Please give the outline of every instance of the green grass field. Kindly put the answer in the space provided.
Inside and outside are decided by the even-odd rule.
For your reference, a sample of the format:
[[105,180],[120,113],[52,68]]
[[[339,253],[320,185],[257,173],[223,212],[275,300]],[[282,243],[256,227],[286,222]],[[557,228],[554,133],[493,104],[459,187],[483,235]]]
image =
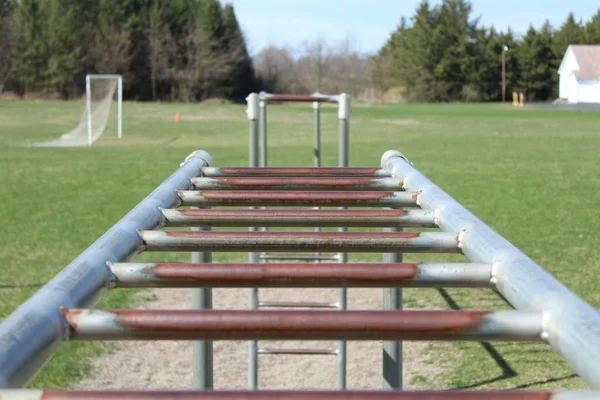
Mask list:
[[[377,166],[384,150],[399,149],[426,175],[592,305],[600,308],[599,276],[600,218],[600,168],[598,162],[600,146],[600,113],[518,109],[496,105],[443,105],[355,106],[352,114],[350,166]],[[0,217],[6,226],[0,231],[0,319],[9,314],[165,179],[192,150],[203,149],[212,154],[216,166],[242,166],[247,164],[247,123],[243,106],[207,106],[191,104],[125,103],[124,139],[102,138],[94,148],[26,148],[19,145],[54,138],[76,126],[84,106],[79,102],[39,102],[0,102]],[[435,388],[562,388],[586,386],[545,344],[459,343],[436,343],[428,347],[429,359],[446,367],[447,371],[434,379],[423,376],[414,377]],[[269,112],[269,149],[270,165],[312,165],[312,107],[270,107]],[[108,348],[99,344],[67,343],[32,383],[36,387],[65,387],[85,373],[89,358]],[[429,290],[405,289],[406,306],[472,309],[499,309],[507,307],[491,290]],[[336,109],[326,107],[323,116],[323,166],[336,166],[337,159]],[[104,298],[99,307],[123,308],[131,305],[132,291],[113,291]],[[187,260],[187,254],[154,256],[144,255],[138,259]],[[453,260],[457,257],[409,256],[408,260]],[[174,112],[181,112],[181,123],[173,123]],[[233,259],[221,256],[215,260]]]

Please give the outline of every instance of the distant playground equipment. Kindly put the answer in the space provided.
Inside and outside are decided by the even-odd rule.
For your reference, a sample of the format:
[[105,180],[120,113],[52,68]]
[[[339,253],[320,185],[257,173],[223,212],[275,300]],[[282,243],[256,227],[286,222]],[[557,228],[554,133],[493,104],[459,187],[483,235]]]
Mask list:
[[107,128],[116,93],[117,115],[117,136],[120,140],[122,136],[122,108],[123,88],[121,75],[108,75],[90,74],[86,76],[86,106],[80,122],[75,128],[55,139],[31,145],[37,147],[91,147],[95,141],[99,139]]

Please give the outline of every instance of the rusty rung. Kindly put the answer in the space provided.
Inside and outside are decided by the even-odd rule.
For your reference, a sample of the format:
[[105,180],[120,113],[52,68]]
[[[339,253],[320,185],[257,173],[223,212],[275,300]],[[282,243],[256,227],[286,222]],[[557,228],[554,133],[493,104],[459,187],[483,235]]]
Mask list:
[[300,348],[296,349],[276,348],[263,347],[258,349],[258,354],[271,355],[337,355],[339,352],[338,348],[323,349],[317,348]]
[[47,391],[28,389],[16,389],[11,390],[0,390],[0,397],[4,400],[118,400],[126,399],[135,400],[225,400],[243,399],[248,400],[351,400],[517,400],[589,400],[600,397],[600,392],[586,391],[562,391],[554,393],[546,391],[435,391],[384,391],[380,390],[312,391],[301,390],[295,391],[270,390],[266,391],[257,390],[247,391],[155,391],[100,391],[96,390],[86,391]]
[[261,308],[295,308],[318,309],[339,309],[339,304],[336,302],[296,302],[274,301],[259,301],[258,305],[260,309]]
[[342,190],[363,191],[401,191],[403,186],[403,181],[393,178],[353,177],[236,177],[214,178],[199,177],[191,179],[195,189],[200,190],[250,190],[254,191],[263,190],[294,191],[308,191],[317,190],[338,191]]
[[435,220],[435,213],[418,210],[364,210],[360,209],[346,210],[321,209],[317,210],[295,209],[253,209],[249,210],[231,209],[162,209],[166,226],[196,226],[219,227],[253,227],[259,224],[264,227],[383,227],[436,227]]
[[321,95],[315,94],[311,95],[299,94],[267,94],[259,93],[260,100],[268,102],[337,102],[338,96],[330,95]]
[[302,261],[300,260],[313,261],[334,261],[339,260],[339,256],[336,255],[332,256],[319,255],[301,254],[296,255],[292,254],[293,255],[285,254],[280,255],[270,254],[263,254],[259,256],[259,259],[268,260],[275,260],[273,261],[282,260],[286,260],[288,261],[293,260]]
[[496,312],[484,311],[385,311],[362,310],[342,311],[334,310],[163,310],[93,310],[60,308],[71,330],[70,338],[76,340],[296,340],[473,340],[477,341],[498,340],[523,340],[530,341],[542,339],[542,314],[537,312],[503,311]]
[[124,263],[110,264],[110,269],[113,275],[113,287],[120,288],[165,287],[258,287],[392,287],[489,287],[490,283],[492,266],[487,264],[463,263],[416,264],[402,263],[322,263],[316,264],[300,263]]
[[270,232],[262,231],[256,232],[212,231],[139,231],[145,251],[192,251],[263,252],[273,251],[278,252],[371,252],[398,253],[403,252],[420,253],[460,253],[458,233],[428,232],[330,232]]
[[301,177],[314,176],[323,177],[327,176],[334,177],[391,177],[389,171],[379,168],[372,168],[366,167],[354,168],[350,167],[346,168],[340,167],[335,167],[331,168],[325,167],[233,167],[203,167],[201,170],[203,176],[208,177]]
[[215,206],[248,206],[252,207],[269,206],[275,206],[290,207],[294,206],[347,207],[416,207],[419,193],[400,192],[356,191],[250,191],[246,190],[230,191],[209,190],[203,191],[185,191],[177,191],[183,206],[196,206],[200,207]]

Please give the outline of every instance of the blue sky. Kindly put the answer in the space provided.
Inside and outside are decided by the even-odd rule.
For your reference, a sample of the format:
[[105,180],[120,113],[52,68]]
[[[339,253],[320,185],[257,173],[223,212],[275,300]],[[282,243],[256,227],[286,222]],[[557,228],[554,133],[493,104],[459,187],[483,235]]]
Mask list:
[[[285,45],[296,48],[304,41],[314,39],[320,36],[333,43],[348,37],[361,52],[375,52],[385,41],[398,24],[401,16],[411,17],[420,0],[222,0],[234,4],[238,19],[246,36],[251,53],[255,53],[268,44]],[[577,19],[582,18],[586,21],[597,12],[600,5],[596,0],[472,0],[475,16],[480,16],[483,23],[505,30],[510,25],[516,33],[524,33],[530,24],[540,26],[547,18],[555,26],[560,26],[570,11],[574,12]],[[433,5],[439,1],[430,1]]]

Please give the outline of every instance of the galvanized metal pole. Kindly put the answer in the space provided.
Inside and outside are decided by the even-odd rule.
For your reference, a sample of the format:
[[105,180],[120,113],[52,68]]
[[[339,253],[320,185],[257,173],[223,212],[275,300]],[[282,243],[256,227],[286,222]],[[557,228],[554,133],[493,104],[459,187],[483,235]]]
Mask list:
[[321,167],[321,154],[320,145],[321,139],[320,116],[320,102],[317,101],[313,102],[314,116],[313,118],[314,124],[314,167]]
[[260,167],[267,167],[268,148],[267,143],[267,100],[259,100],[260,116],[259,120],[260,130]]
[[[260,100],[258,94],[252,92],[247,98],[247,116],[249,123],[249,167],[258,167],[259,163],[259,107]],[[250,389],[255,390],[258,388],[258,341],[250,341],[248,347],[248,385]],[[249,308],[253,310],[258,309],[258,288],[251,288],[249,294]],[[259,260],[259,253],[253,252],[248,254],[248,259],[250,263],[257,263]],[[264,137],[266,141],[266,119],[265,120],[265,135]],[[253,227],[249,231],[257,231],[257,228]],[[265,145],[264,154],[266,161],[266,147]],[[266,117],[266,107],[264,107],[265,113]]]
[[123,114],[122,110],[123,92],[123,83],[122,78],[123,77],[119,76],[118,81],[118,133],[118,139],[122,139],[122,124]]
[[[403,381],[402,350],[402,342],[389,342],[383,342],[383,364],[382,368],[383,372],[383,389],[402,390]],[[401,288],[385,288],[383,291],[383,310],[402,310],[402,292]],[[390,263],[403,263],[403,253],[389,253],[384,255],[383,262]],[[386,228],[385,231],[392,232],[401,232],[403,228]]]
[[[197,341],[193,343],[193,374],[194,386],[196,389],[205,390],[213,389],[213,344],[209,341]],[[192,290],[192,309],[207,310],[212,309],[212,288],[198,288]],[[212,263],[212,254],[209,252],[192,252],[191,259],[192,263]],[[191,231],[209,231],[210,227],[192,227]]]
[[88,147],[92,147],[93,142],[92,123],[92,107],[91,103],[92,99],[91,94],[91,80],[89,74],[86,77],[86,103],[87,123],[88,143]]
[[25,386],[54,353],[68,338],[68,333],[65,329],[65,319],[59,308],[93,307],[110,285],[111,276],[106,262],[123,262],[138,253],[143,243],[138,233],[138,229],[152,229],[157,227],[164,221],[160,209],[178,207],[181,202],[176,190],[186,189],[191,186],[191,178],[199,174],[201,167],[210,165],[212,159],[208,153],[201,151],[196,151],[189,156],[178,170],[166,180],[125,216],[22,305],[0,324],[0,388],[15,388]]
[[[344,93],[339,96],[338,103],[339,137],[339,167],[347,168],[349,165],[349,124],[351,100],[349,95]],[[338,386],[340,390],[345,390],[347,386],[346,378],[347,372],[347,345],[346,341],[340,341],[338,345],[339,346],[338,363]],[[339,306],[340,310],[347,310],[347,289],[341,287],[339,297]],[[344,263],[348,263],[348,258],[346,253],[339,253],[339,262]],[[339,231],[344,232],[348,228],[340,228]]]

